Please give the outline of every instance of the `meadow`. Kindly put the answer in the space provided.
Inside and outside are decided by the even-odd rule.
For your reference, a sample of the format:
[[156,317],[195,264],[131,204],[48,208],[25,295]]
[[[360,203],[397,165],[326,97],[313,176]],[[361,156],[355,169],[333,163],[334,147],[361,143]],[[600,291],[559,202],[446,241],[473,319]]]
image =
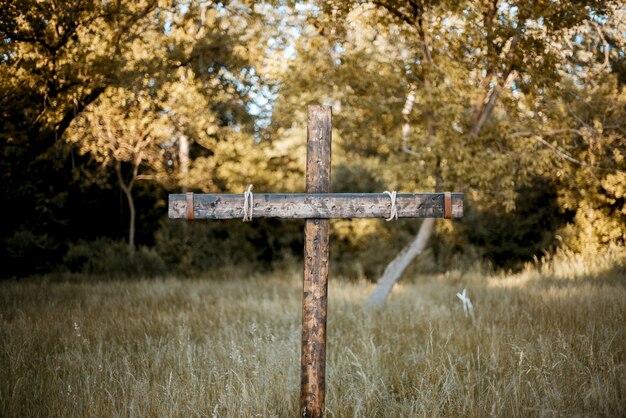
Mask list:
[[[512,273],[489,273],[477,268],[437,275],[404,277],[385,306],[375,310],[364,307],[373,284],[330,277],[327,376],[327,417],[464,416],[626,416],[626,284],[624,264],[601,255],[592,263],[572,256]],[[55,282],[44,278],[0,283],[0,416],[126,417],[209,416],[213,417],[294,416],[298,415],[301,277],[299,265],[270,274],[238,275],[235,271],[217,277],[193,279],[168,278],[136,281],[75,279]],[[474,317],[465,314],[456,293],[465,288],[474,305]]]

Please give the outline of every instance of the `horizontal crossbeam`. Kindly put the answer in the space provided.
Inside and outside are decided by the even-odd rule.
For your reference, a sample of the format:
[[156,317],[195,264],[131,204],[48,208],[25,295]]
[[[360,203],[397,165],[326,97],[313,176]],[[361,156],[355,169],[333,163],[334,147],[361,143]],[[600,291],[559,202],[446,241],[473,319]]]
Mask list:
[[[379,193],[343,194],[270,194],[254,193],[252,218],[306,219],[311,218],[327,219],[334,218],[388,218],[391,214],[391,199],[388,195]],[[244,212],[244,194],[194,194],[190,200],[193,204],[193,216],[188,216],[187,199],[186,194],[170,194],[169,199],[169,218],[176,219],[184,218],[203,219],[242,219]],[[398,218],[414,217],[419,218],[445,218],[445,204],[444,193],[418,193],[416,194],[397,194],[396,203]],[[450,193],[450,216],[455,218],[463,216],[463,193]]]

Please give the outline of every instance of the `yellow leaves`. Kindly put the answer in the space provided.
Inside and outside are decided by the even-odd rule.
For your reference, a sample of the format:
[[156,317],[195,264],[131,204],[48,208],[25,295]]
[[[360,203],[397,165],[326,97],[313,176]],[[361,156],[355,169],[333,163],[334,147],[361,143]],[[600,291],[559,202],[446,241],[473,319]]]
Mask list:
[[215,183],[217,163],[216,159],[211,157],[197,157],[192,163],[188,174],[180,179],[179,183],[180,187],[186,187],[195,190],[199,190],[204,193],[212,193],[220,191]]
[[626,198],[626,173],[618,172],[619,173],[610,174],[605,177],[602,181],[602,185],[605,190],[612,196],[616,199]]
[[338,219],[332,221],[333,234],[337,236],[338,239],[346,241],[351,245],[358,246],[367,236],[374,235],[387,235],[385,234],[380,222],[372,222],[372,220],[366,219]]
[[251,137],[240,132],[228,131],[227,139],[216,144],[213,157],[216,165],[215,175],[225,186],[225,191],[241,192],[243,186],[253,183],[257,192],[287,192],[302,191],[303,179],[302,167],[298,162],[297,153],[286,153],[278,151],[276,147],[284,146],[284,149],[292,149],[290,144],[280,144],[283,141],[255,143]]
[[[626,227],[623,221],[626,214],[626,204],[619,208],[612,206],[616,202],[610,195],[590,194],[577,202],[574,222],[563,229],[564,244],[575,251],[600,251],[605,245],[626,240]],[[623,175],[609,175],[603,183],[613,190],[613,196],[617,198],[624,198],[624,183],[625,179]]]

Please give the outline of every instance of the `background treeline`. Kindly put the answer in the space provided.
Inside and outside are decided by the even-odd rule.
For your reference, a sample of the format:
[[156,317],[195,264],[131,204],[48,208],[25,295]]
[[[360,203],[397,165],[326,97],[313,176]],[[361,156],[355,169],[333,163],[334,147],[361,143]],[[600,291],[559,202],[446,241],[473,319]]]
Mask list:
[[[241,193],[250,182],[256,192],[296,192],[304,190],[306,105],[316,103],[333,105],[333,191],[338,192],[427,191],[453,190],[466,193],[466,216],[460,221],[438,223],[430,251],[419,260],[419,269],[438,270],[460,263],[488,262],[497,267],[513,268],[562,247],[590,254],[623,244],[626,237],[626,11],[621,2],[586,0],[576,2],[530,1],[278,1],[258,3],[245,1],[85,1],[75,2],[0,0],[0,193],[2,197],[0,261],[4,278],[61,271],[114,275],[198,274],[227,264],[256,269],[271,268],[302,256],[302,223],[295,221],[197,222],[192,225],[166,220],[167,193],[184,191]],[[338,220],[333,222],[333,266],[342,274],[375,278],[419,229],[419,221]]]

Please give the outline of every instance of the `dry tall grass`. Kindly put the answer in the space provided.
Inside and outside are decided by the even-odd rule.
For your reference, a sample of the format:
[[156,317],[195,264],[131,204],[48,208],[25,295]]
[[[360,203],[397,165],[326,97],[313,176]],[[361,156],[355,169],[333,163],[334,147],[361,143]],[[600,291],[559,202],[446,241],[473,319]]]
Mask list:
[[[333,278],[330,285],[327,384],[327,416],[626,416],[626,295],[624,270],[598,267],[591,272],[574,268],[566,261],[561,272],[556,259],[550,269],[530,268],[521,274],[499,276],[457,272],[435,277],[419,277],[398,286],[385,308],[373,312],[361,308],[373,286],[363,282],[351,283]],[[298,415],[301,279],[298,271],[283,274],[218,280],[166,280],[131,282],[48,283],[32,281],[0,283],[0,415],[8,417],[29,416],[99,417],[132,416],[294,416]],[[476,319],[464,316],[460,300],[454,295],[466,287],[475,309]]]

